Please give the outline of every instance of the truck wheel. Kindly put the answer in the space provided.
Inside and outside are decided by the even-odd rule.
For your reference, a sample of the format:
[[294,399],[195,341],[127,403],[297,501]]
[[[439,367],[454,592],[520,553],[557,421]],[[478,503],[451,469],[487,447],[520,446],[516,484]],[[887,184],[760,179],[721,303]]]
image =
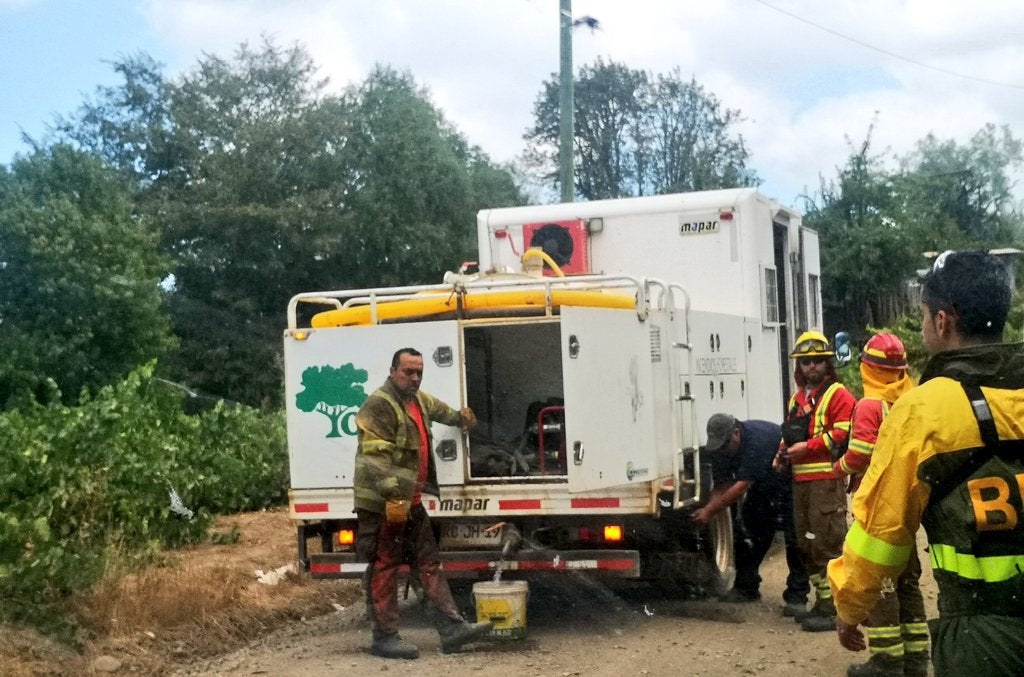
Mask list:
[[700,550],[704,560],[705,568],[704,586],[708,593],[715,595],[722,595],[732,588],[735,578],[735,560],[731,510],[722,510],[716,514],[703,530],[700,541]]

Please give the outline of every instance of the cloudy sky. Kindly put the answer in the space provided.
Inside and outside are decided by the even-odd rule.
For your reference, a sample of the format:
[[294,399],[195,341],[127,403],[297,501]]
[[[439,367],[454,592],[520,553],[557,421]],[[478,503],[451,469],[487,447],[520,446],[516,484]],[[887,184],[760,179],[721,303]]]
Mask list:
[[[574,65],[592,63],[598,56],[641,69],[664,73],[676,67],[715,94],[727,107],[740,109],[746,118],[740,127],[751,152],[751,164],[765,181],[761,190],[791,205],[805,188],[816,189],[819,174],[831,178],[848,154],[847,140],[861,141],[874,120],[876,150],[902,154],[927,133],[964,142],[985,123],[1007,124],[1017,138],[1024,138],[1024,3],[1017,0],[706,0],[572,0],[573,15],[598,18],[601,30],[577,29],[574,34]],[[188,69],[202,52],[230,55],[240,42],[271,35],[279,45],[302,42],[336,88],[363,78],[376,62],[410,71],[462,133],[498,161],[511,160],[524,149],[522,139],[543,81],[558,69],[558,0],[0,0],[0,163],[25,150],[21,132],[38,138],[55,114],[71,112],[98,85],[116,83],[107,61],[142,51],[164,63],[172,74]]]

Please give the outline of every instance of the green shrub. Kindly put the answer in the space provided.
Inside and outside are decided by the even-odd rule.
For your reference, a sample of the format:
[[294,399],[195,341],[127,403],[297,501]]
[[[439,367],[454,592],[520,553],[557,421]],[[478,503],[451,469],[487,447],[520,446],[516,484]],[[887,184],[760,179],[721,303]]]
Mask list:
[[[287,488],[287,458],[282,414],[265,415],[248,408],[223,404],[194,416],[182,411],[181,393],[153,378],[153,364],[135,370],[123,382],[82,397],[81,406],[39,405],[0,414],[0,437],[6,444],[0,459],[0,600],[0,620],[20,620],[43,624],[54,619],[54,606],[71,591],[87,589],[99,579],[112,552],[138,556],[203,539],[215,514],[266,507],[284,501]],[[169,494],[173,490],[194,514],[188,519],[172,511]]]

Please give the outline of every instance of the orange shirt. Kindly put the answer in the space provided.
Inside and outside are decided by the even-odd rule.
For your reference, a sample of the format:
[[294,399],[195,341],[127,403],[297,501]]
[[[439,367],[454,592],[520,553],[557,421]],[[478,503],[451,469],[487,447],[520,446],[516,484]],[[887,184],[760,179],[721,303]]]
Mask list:
[[413,506],[421,503],[421,493],[427,481],[429,458],[429,447],[427,431],[420,408],[416,400],[414,399],[406,403],[406,408],[410,416],[416,424],[419,434],[420,441],[419,450],[419,461],[416,489],[411,502]]

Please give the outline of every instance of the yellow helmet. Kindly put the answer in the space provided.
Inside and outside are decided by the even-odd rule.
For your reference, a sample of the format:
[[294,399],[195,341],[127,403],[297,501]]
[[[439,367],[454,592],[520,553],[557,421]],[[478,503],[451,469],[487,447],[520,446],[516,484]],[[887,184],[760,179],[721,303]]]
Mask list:
[[803,332],[795,342],[793,351],[790,353],[790,357],[795,358],[811,356],[821,356],[834,357],[834,351],[825,335],[820,332],[813,330]]

